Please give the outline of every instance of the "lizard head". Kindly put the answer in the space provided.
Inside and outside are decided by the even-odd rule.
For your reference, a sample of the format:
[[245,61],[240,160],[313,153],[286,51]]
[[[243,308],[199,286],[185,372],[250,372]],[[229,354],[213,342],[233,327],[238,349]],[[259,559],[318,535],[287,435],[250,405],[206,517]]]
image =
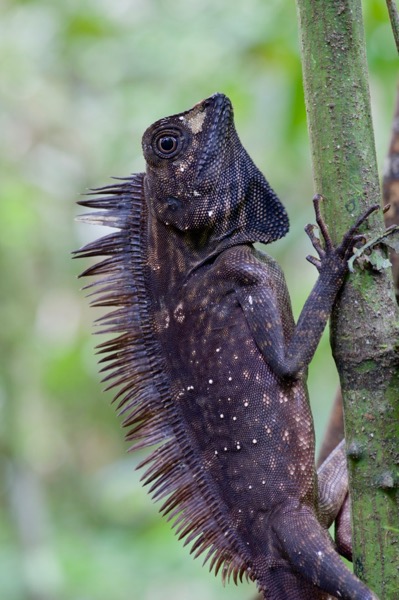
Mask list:
[[151,212],[161,221],[181,231],[207,231],[219,240],[237,238],[243,242],[261,241],[267,243],[283,236],[288,230],[288,218],[284,208],[264,177],[254,164],[241,144],[234,125],[233,110],[230,100],[222,94],[218,93],[200,102],[188,111],[161,119],[148,128],[143,136],[142,144],[147,166],[145,181],[146,195]]

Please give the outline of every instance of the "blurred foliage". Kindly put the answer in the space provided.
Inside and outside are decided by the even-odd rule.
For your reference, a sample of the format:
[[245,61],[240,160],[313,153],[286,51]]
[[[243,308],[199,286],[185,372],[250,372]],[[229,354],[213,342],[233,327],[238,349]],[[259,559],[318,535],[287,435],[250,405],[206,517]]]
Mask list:
[[[90,330],[95,311],[89,312],[75,276],[84,266],[71,261],[69,252],[101,232],[74,223],[75,201],[88,186],[106,184],[110,175],[123,175],[144,169],[139,145],[142,132],[153,120],[185,109],[215,91],[223,91],[232,98],[241,139],[287,205],[293,225],[289,236],[270,249],[285,268],[297,315],[316,275],[303,258],[310,251],[302,227],[313,218],[310,199],[313,194],[303,100],[295,7],[291,0],[248,0],[234,6],[230,0],[26,0],[3,0],[0,21],[0,102],[1,158],[0,247],[2,331],[0,345],[0,597],[10,600],[151,600],[164,597],[216,600],[250,597],[252,588],[225,588],[187,555],[138,484],[139,476],[133,469],[140,457],[127,455],[122,432],[110,406],[111,394],[101,394]],[[396,55],[383,0],[369,0],[364,6],[378,155],[382,164],[389,134],[397,72]],[[319,436],[324,426],[337,381],[325,336],[311,371],[311,391]]]

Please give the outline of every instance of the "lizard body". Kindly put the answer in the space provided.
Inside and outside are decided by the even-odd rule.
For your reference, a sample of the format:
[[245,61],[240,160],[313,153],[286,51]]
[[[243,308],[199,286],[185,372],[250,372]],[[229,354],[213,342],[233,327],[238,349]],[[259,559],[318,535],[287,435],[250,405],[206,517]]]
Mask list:
[[344,278],[357,227],[365,219],[364,215],[336,249],[332,246],[316,205],[317,221],[327,245],[324,251],[309,226],[308,233],[320,259],[311,259],[320,271],[319,278],[295,326],[284,276],[275,261],[252,248],[255,241],[268,243],[286,234],[289,220],[282,205],[241,144],[234,126],[231,102],[219,93],[183,113],[157,121],[143,135],[143,149],[148,171],[94,192],[101,196],[81,203],[102,210],[87,216],[86,220],[116,227],[120,230],[79,250],[79,256],[109,255],[100,263],[87,269],[84,275],[102,275],[94,305],[118,306],[117,310],[103,318],[104,330],[120,336],[103,344],[106,379],[122,387],[116,396],[134,448],[158,445],[141,465],[148,467],[143,478],[155,500],[163,499],[162,512],[172,520],[181,538],[192,544],[194,556],[204,553],[215,573],[221,570],[224,578],[246,576],[256,581],[267,600],[326,600],[330,595],[349,600],[370,600],[377,597],[343,565],[326,530],[334,517],[319,501],[314,459],[314,430],[306,389],[306,372]]

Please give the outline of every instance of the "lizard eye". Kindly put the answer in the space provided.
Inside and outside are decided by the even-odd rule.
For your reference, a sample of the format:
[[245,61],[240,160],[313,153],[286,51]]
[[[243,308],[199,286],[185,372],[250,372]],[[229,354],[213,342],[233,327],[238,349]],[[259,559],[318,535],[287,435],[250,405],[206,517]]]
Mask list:
[[163,136],[157,140],[157,146],[160,151],[165,154],[170,154],[175,151],[175,150],[177,146],[177,140],[175,137],[169,136]]
[[173,157],[177,155],[181,151],[183,143],[183,139],[179,131],[173,129],[160,132],[153,138],[152,146],[155,153],[161,158],[168,159]]

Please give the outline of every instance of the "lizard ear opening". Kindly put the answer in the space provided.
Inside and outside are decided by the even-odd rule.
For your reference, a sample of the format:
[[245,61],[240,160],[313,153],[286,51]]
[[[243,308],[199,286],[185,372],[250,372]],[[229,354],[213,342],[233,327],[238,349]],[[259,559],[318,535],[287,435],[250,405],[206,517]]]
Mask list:
[[288,216],[284,207],[264,177],[260,176],[252,179],[248,187],[245,198],[244,210],[245,216],[245,228],[253,237],[254,241],[262,242],[266,244],[281,238],[288,232],[289,226]]

